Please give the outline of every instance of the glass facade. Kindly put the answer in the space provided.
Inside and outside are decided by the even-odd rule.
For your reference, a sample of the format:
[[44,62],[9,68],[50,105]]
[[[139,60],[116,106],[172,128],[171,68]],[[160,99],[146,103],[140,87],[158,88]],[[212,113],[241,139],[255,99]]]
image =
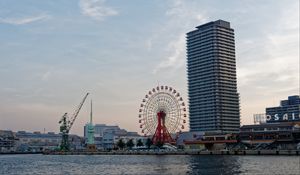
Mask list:
[[234,34],[234,30],[230,27],[230,23],[222,20],[218,20],[202,25],[198,26],[196,30],[187,33],[187,60],[188,82],[189,109],[190,119],[190,131],[213,131],[229,133],[239,131],[240,125],[239,95],[237,92],[236,69]]

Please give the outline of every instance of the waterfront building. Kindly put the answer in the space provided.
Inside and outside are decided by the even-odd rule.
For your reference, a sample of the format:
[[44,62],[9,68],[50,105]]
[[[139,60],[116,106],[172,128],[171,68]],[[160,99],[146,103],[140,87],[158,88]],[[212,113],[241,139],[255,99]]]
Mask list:
[[256,125],[245,125],[241,127],[239,135],[239,138],[241,142],[250,146],[254,149],[296,149],[298,143],[300,143],[300,122],[284,122],[280,123],[268,123]]
[[208,133],[206,132],[201,138],[191,139],[193,140],[188,140],[184,141],[184,148],[188,150],[224,150],[228,149],[234,145],[236,145],[238,142],[236,138],[237,134],[224,134]]
[[[127,133],[127,131],[123,129],[116,125],[112,126],[103,124],[95,124],[94,129],[94,141],[97,148],[98,149],[112,149],[114,146],[114,137],[117,135],[124,135],[124,137]],[[87,137],[87,125],[83,128],[85,128],[85,133],[84,135],[86,139]]]
[[185,133],[185,139],[183,139],[183,146],[185,149],[204,150],[238,150],[242,149],[263,150],[267,149],[288,150],[295,150],[300,144],[300,122],[282,122],[278,123],[268,123],[253,125],[243,125],[240,129],[240,133],[224,134],[220,134],[206,132],[203,134],[194,134],[191,132]]
[[46,149],[54,149],[58,147],[61,141],[61,135],[53,133],[53,132],[44,133],[38,132],[32,132],[34,133],[23,131],[18,131],[17,133],[16,131],[16,136],[19,140],[17,144],[17,147],[18,151],[40,151]]
[[266,122],[268,123],[281,122],[300,121],[300,99],[298,95],[294,95],[296,96],[289,96],[287,100],[281,100],[280,102],[280,106],[276,107],[270,107],[266,108]]
[[190,131],[212,131],[224,133],[238,132],[240,127],[239,95],[237,92],[236,67],[235,53],[234,30],[230,27],[230,23],[222,20],[218,20],[198,26],[195,30],[187,33],[187,65],[189,106],[190,126]]
[[[129,132],[124,129],[122,129],[118,126],[117,125],[113,126],[102,124],[95,124],[94,127],[94,139],[97,149],[113,149],[115,144],[115,141],[119,138],[125,137],[123,138],[125,139],[131,136],[140,136],[136,133],[138,132]],[[87,123],[84,127],[84,135],[85,139],[87,139],[88,133],[88,125]]]
[[204,135],[206,133],[202,132],[182,132],[180,133],[179,133],[177,137],[176,142],[177,147],[182,149],[182,147],[183,149],[185,145],[185,141],[193,141],[201,139]]
[[15,146],[17,139],[14,133],[12,132],[14,131],[6,130],[0,130],[0,152],[6,152],[15,151]]
[[[44,133],[38,132],[33,132],[19,131],[15,133],[15,134],[18,140],[16,144],[17,150],[20,151],[36,151],[49,150],[53,150],[58,148],[61,142],[62,136],[61,134],[57,134],[53,132]],[[82,149],[83,147],[83,139],[80,137],[76,135],[69,135],[69,137],[70,145],[71,149]]]
[[[112,125],[100,124],[95,124],[94,127],[94,136],[97,137],[102,137],[106,134],[105,133],[109,132],[110,133],[114,133],[122,135],[122,134],[125,135],[127,134],[127,131],[124,129],[120,129],[120,127],[116,125],[110,126]],[[87,128],[88,124],[87,123],[84,127],[84,137],[87,138],[88,134],[88,132]]]

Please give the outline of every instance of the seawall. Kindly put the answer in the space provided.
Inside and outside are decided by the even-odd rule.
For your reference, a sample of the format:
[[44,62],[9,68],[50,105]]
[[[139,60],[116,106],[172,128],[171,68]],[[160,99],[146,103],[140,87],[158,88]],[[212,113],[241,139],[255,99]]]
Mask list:
[[70,152],[45,152],[42,154],[47,155],[292,155],[299,156],[300,154],[300,150],[240,150],[238,151],[122,151],[102,152],[78,152],[74,151]]

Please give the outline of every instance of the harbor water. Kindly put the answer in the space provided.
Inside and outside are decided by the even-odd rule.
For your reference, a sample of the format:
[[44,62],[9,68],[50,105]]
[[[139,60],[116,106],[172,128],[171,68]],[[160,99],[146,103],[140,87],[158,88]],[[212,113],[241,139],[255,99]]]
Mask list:
[[260,156],[208,155],[131,155],[70,155],[66,156],[62,155],[43,155],[37,154],[35,155],[0,155],[0,174],[6,175],[27,174],[139,174],[212,174],[221,174],[225,175],[240,174],[300,174],[300,156]]

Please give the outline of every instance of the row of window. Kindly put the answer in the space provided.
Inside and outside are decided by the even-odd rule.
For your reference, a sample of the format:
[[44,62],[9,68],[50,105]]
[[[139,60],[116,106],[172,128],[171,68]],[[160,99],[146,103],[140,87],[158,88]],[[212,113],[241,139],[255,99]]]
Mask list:
[[198,63],[197,68],[195,65],[194,68],[196,69],[192,70],[191,69],[192,66],[189,66],[189,64],[188,64],[189,72],[196,72],[197,70],[201,70],[201,71],[209,69],[207,70],[223,70],[221,69],[231,71],[235,70],[235,65],[231,63],[230,65],[229,63],[225,64],[220,62],[215,61],[213,62],[207,63],[203,62],[203,63],[199,65]]
[[209,36],[214,35],[219,35],[224,36],[230,38],[234,38],[234,35],[233,30],[229,29],[221,30],[221,28],[209,28],[205,30],[197,30],[193,32],[188,33],[187,35],[187,39],[190,40],[194,38]]
[[[192,51],[209,47],[209,48],[214,47],[214,49],[220,49],[218,48],[229,49],[227,50],[231,51],[235,50],[235,46],[233,41],[228,40],[224,40],[220,38],[217,39],[201,40],[197,42],[192,42],[194,43],[187,42],[187,47],[188,51]],[[205,46],[207,47],[204,47]]]
[[236,72],[233,68],[230,72],[229,70],[218,69],[218,67],[215,67],[215,69],[210,68],[206,69],[203,69],[198,71],[194,70],[195,71],[189,71],[188,74],[189,83],[191,83],[193,80],[193,78],[200,81],[204,81],[213,79],[217,79],[220,76],[224,77],[229,79],[237,77],[236,76]]
[[[229,64],[217,63],[216,61],[214,62],[210,62],[208,63],[202,62],[202,64],[194,64],[196,63],[189,65],[188,63],[188,74],[193,75],[191,74],[207,73],[205,74],[211,73],[209,74],[215,73],[217,75],[216,73],[220,73],[217,71],[225,71],[225,73],[236,73],[236,70],[235,65],[231,64]],[[206,72],[209,71],[208,73]]]

